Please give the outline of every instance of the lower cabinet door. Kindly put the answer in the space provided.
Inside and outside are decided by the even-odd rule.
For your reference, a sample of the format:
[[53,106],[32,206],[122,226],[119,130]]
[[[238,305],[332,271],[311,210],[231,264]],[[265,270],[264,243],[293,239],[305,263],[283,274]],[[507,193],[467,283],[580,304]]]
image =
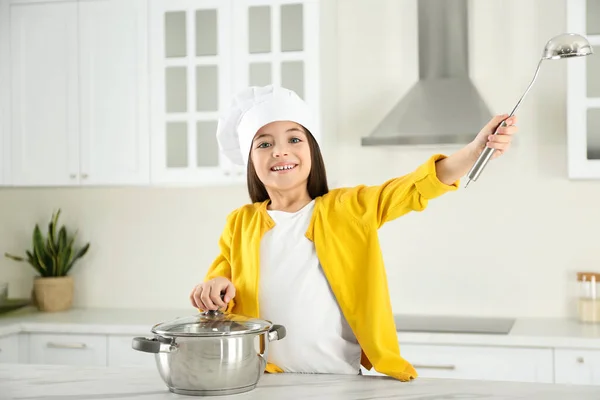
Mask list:
[[[554,379],[553,374],[553,349],[523,348],[487,346],[464,346],[406,344],[399,344],[402,357],[412,364],[420,377],[431,378],[469,379],[500,381],[533,382],[552,383]],[[374,375],[382,375],[374,370],[368,371],[363,370],[363,374]]]
[[400,347],[402,356],[411,363],[422,377],[493,380],[504,381],[534,382],[553,383],[553,349],[483,346],[453,346],[435,345],[405,344]]
[[0,337],[0,363],[19,363],[19,338],[18,334],[12,334],[12,335]]
[[51,333],[29,333],[29,362],[33,364],[45,364],[91,366],[107,366],[107,343],[106,335]]
[[600,350],[555,349],[555,383],[572,384],[595,385],[600,385]]

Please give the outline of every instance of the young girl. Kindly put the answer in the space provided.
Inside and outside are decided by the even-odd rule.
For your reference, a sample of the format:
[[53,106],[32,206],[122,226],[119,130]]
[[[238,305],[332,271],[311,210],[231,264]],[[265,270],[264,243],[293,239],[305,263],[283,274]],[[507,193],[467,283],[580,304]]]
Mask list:
[[517,132],[513,115],[495,136],[493,131],[508,115],[493,117],[469,145],[449,156],[435,154],[410,174],[390,179],[378,186],[360,186],[328,190],[324,164],[318,143],[320,136],[308,106],[292,91],[271,85],[264,87],[250,87],[236,94],[230,109],[219,119],[217,134],[220,150],[234,163],[247,166],[247,182],[251,203],[230,213],[219,241],[220,253],[210,267],[204,281],[193,289],[190,298],[192,305],[202,310],[213,310],[224,307],[232,313],[268,320],[287,328],[286,338],[269,346],[267,372],[359,374],[361,365],[405,382],[418,376],[411,364],[401,357],[377,232],[382,225],[411,211],[423,211],[430,200],[457,189],[459,178],[466,174],[486,146],[495,148],[494,158],[508,150],[512,135]]

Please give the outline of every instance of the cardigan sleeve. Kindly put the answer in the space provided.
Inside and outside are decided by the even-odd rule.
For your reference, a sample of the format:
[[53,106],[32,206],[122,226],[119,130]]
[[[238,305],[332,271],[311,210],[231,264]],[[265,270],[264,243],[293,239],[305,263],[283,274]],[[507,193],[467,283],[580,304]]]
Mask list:
[[[209,267],[204,279],[205,282],[218,277],[224,277],[233,282],[231,263],[231,245],[233,226],[235,223],[235,212],[228,214],[226,224],[218,241],[219,253]],[[234,299],[231,299],[226,310],[229,311],[236,305]]]
[[428,201],[444,194],[458,189],[459,180],[448,186],[437,178],[435,163],[447,156],[440,154],[434,154],[426,162],[410,173],[390,179],[382,184],[371,186],[361,185],[345,191],[341,196],[341,203],[344,210],[369,223],[375,223],[378,227],[411,211],[422,211],[427,207]]

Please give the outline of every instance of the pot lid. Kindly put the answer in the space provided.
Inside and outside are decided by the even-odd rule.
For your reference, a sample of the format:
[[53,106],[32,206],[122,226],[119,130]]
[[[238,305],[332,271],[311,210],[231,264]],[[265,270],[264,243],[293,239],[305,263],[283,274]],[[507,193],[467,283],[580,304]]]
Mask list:
[[170,336],[208,336],[239,335],[262,332],[268,330],[273,325],[268,321],[262,320],[220,311],[206,311],[196,315],[177,318],[171,321],[158,324],[152,328],[152,332],[159,335]]

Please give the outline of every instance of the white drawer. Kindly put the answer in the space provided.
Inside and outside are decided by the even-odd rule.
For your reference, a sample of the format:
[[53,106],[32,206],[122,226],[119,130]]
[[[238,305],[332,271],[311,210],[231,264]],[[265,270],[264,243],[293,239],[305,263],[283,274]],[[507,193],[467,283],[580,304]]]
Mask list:
[[[133,336],[110,335],[108,338],[108,366],[142,366],[152,368],[156,368],[155,355],[135,350],[132,347],[132,342]],[[138,336],[147,336],[146,334]]]
[[520,348],[485,346],[458,346],[407,344],[401,344],[400,348],[402,356],[414,366],[420,377],[470,379],[552,383],[554,379],[553,372],[553,349]]
[[14,334],[9,336],[0,337],[0,363],[19,363],[19,338],[17,334]]
[[600,385],[600,350],[594,350],[560,349],[555,349],[555,382],[563,384],[573,384]]
[[107,366],[107,340],[105,335],[87,335],[62,333],[58,334],[38,333],[31,333],[29,336],[29,363],[37,364],[83,365]]

